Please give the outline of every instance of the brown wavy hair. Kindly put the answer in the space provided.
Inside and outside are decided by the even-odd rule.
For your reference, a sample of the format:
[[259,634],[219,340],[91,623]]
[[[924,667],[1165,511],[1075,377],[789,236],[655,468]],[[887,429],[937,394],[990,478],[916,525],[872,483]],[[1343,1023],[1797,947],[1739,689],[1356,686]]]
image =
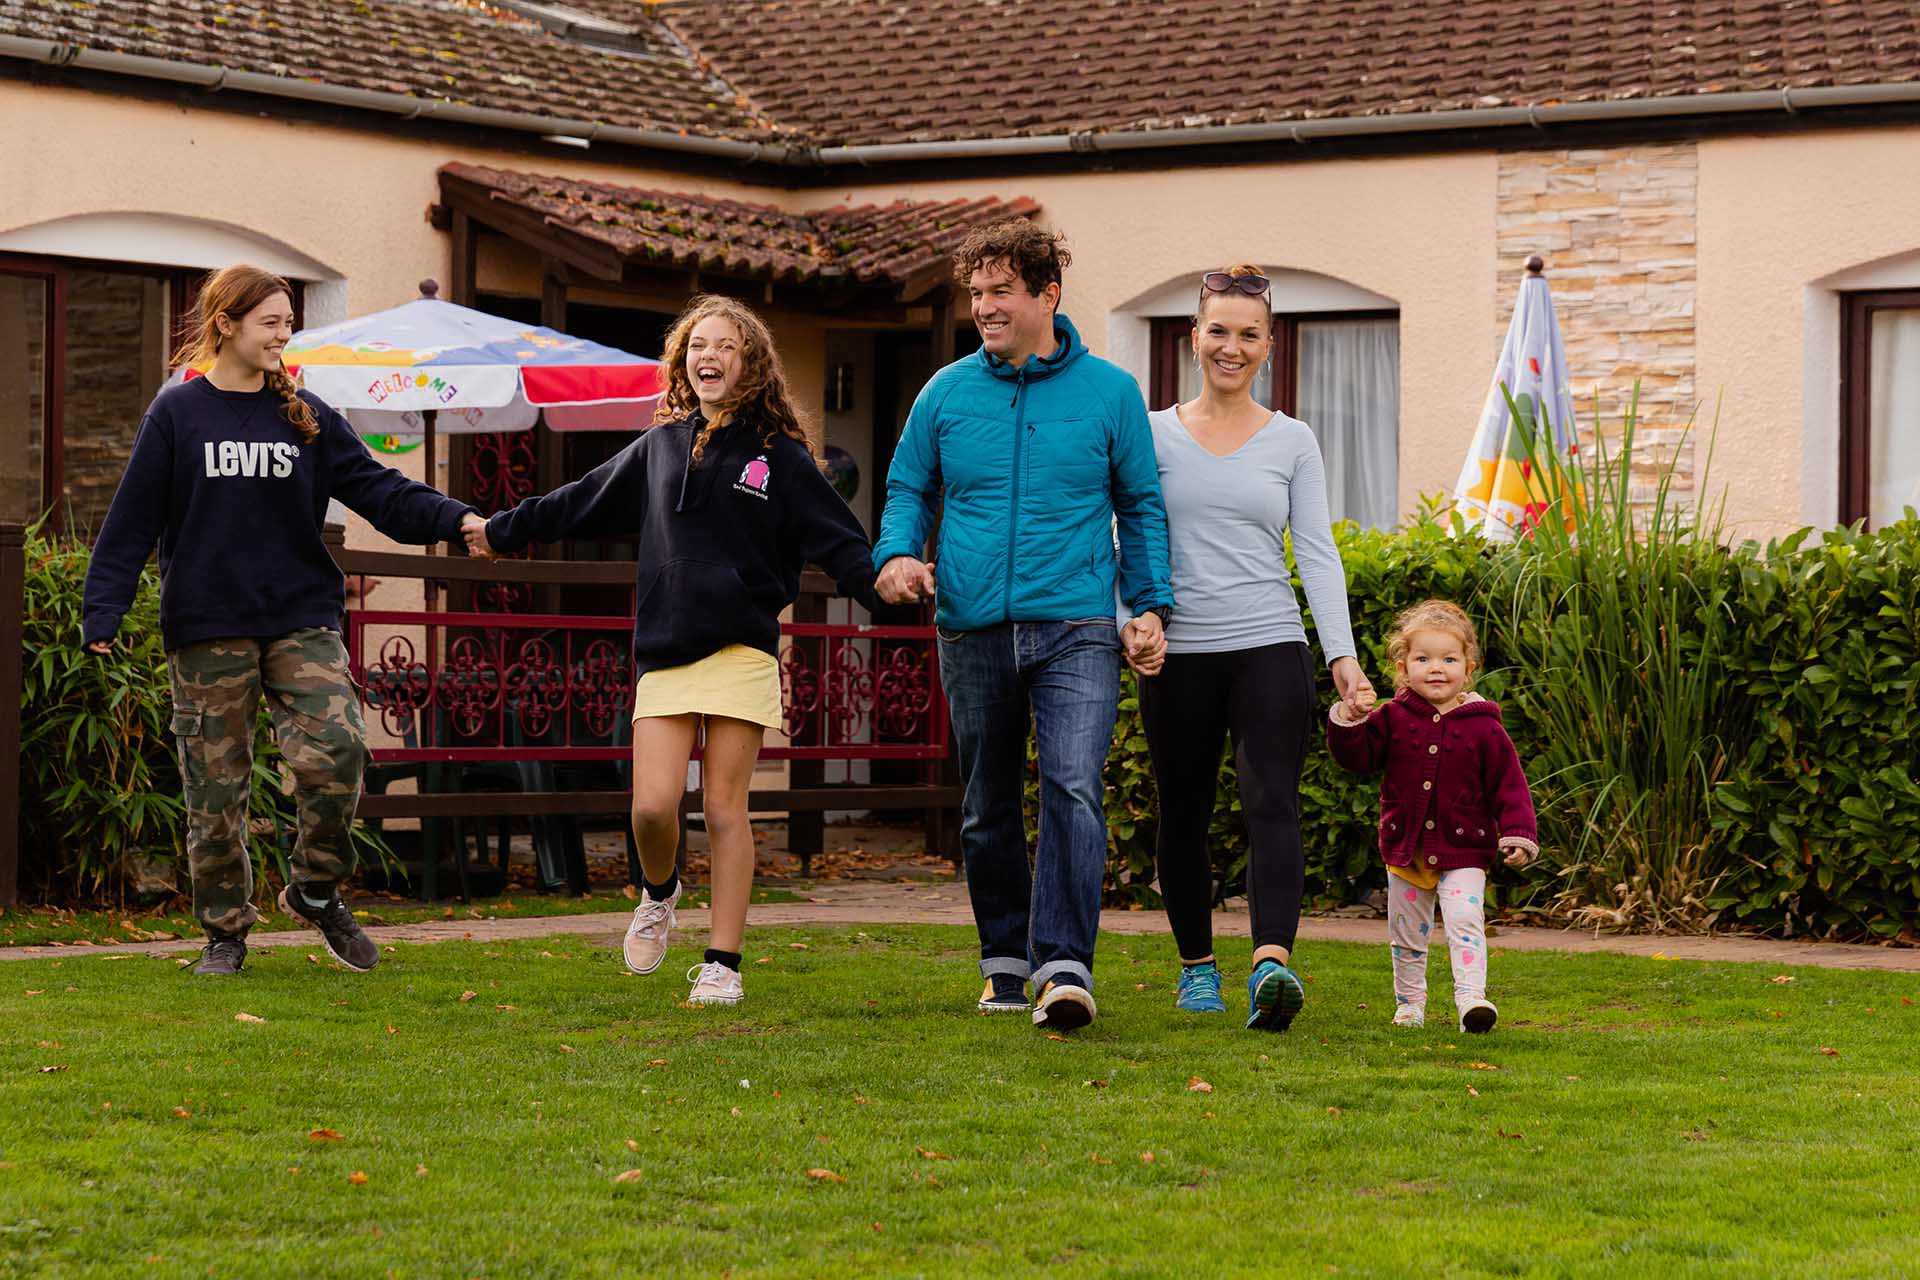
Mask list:
[[[218,355],[223,340],[216,319],[223,314],[237,326],[245,316],[279,292],[291,299],[294,291],[285,279],[249,264],[236,264],[211,273],[202,283],[193,311],[184,320],[179,337],[180,352],[177,358],[181,365],[211,365]],[[266,386],[282,397],[284,415],[304,443],[311,443],[319,433],[319,421],[311,405],[298,396],[298,383],[283,367],[265,372]]]
[[1025,217],[1013,217],[974,229],[965,237],[953,255],[954,275],[959,284],[966,284],[974,270],[987,263],[1003,262],[1008,270],[1023,281],[1031,294],[1037,297],[1048,284],[1063,284],[1064,269],[1071,264],[1071,254],[1061,233],[1044,229]]
[[1474,623],[1463,609],[1447,600],[1429,599],[1407,609],[1398,615],[1388,643],[1387,656],[1395,665],[1397,687],[1404,687],[1405,680],[1401,665],[1409,654],[1411,636],[1419,632],[1436,631],[1452,635],[1460,641],[1468,664],[1466,687],[1470,689],[1481,662],[1481,652]]
[[[704,410],[685,367],[691,334],[700,322],[716,316],[730,321],[742,336],[741,373],[730,398],[719,407],[733,417],[749,419],[759,428],[763,445],[771,446],[777,434],[788,436],[814,453],[813,444],[792,401],[782,363],[767,326],[750,308],[734,299],[717,295],[698,295],[692,298],[666,335],[662,359],[668,382],[656,415],[663,422],[685,420]],[[699,461],[716,428],[709,420],[694,441],[692,458]]]
[[[1204,317],[1210,303],[1213,299],[1226,296],[1207,289],[1202,282],[1193,325],[1197,328]],[[1268,273],[1258,265],[1239,263],[1223,269],[1225,273],[1237,279],[1246,276],[1259,276],[1266,277]],[[1271,305],[1271,286],[1269,285],[1267,300],[1267,331],[1270,337],[1274,329]],[[1236,292],[1236,296],[1249,296]]]

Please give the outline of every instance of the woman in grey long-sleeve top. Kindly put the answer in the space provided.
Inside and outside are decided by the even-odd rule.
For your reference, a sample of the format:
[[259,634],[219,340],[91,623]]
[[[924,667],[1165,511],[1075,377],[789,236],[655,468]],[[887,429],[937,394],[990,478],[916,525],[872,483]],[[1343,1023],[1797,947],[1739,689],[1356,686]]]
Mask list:
[[1239,266],[1204,277],[1191,343],[1204,380],[1199,397],[1150,415],[1171,540],[1175,608],[1165,630],[1164,648],[1129,654],[1140,679],[1141,708],[1161,801],[1157,851],[1160,886],[1183,962],[1178,1007],[1197,1012],[1223,1012],[1212,948],[1210,828],[1223,740],[1231,733],[1250,842],[1247,882],[1255,950],[1246,1025],[1283,1031],[1304,1004],[1304,987],[1288,965],[1298,925],[1304,877],[1297,794],[1305,752],[1318,729],[1312,657],[1284,551],[1288,532],[1335,688],[1356,712],[1372,705],[1373,692],[1354,656],[1343,569],[1331,532],[1323,465],[1309,426],[1255,402],[1249,388],[1273,349],[1270,285],[1258,267]]

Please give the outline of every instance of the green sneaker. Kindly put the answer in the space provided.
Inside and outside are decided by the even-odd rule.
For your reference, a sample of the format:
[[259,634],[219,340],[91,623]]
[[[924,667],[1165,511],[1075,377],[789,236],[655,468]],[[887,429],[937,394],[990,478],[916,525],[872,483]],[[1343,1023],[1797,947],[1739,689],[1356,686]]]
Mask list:
[[1288,966],[1268,958],[1257,964],[1248,981],[1249,1013],[1246,1025],[1249,1029],[1256,1028],[1280,1031],[1287,1030],[1304,1005],[1304,988],[1300,978]]

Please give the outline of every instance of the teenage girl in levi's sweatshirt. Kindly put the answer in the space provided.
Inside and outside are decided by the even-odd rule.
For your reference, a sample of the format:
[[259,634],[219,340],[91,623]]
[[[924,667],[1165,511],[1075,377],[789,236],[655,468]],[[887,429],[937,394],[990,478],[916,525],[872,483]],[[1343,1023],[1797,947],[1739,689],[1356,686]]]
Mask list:
[[82,642],[91,653],[108,656],[149,554],[158,542],[162,588],[160,618],[173,688],[173,729],[181,759],[194,913],[210,940],[195,973],[230,976],[245,963],[247,931],[257,919],[246,834],[255,716],[264,693],[285,762],[295,780],[300,827],[280,908],[320,932],[329,954],[355,972],[373,968],[379,955],[337,892],[355,864],[349,835],[368,759],[359,704],[342,639],[343,579],[321,537],[329,500],[338,499],[395,541],[422,544],[449,539],[482,522],[471,509],[377,461],[341,415],[297,384],[281,365],[281,351],[294,332],[288,282],[256,267],[235,264],[208,277],[199,294],[181,363],[206,371],[161,391],[146,411],[123,476],[94,546],[84,589]]
[[1503,727],[1498,705],[1469,690],[1481,656],[1474,627],[1464,611],[1449,602],[1430,600],[1401,613],[1389,645],[1398,687],[1395,697],[1358,719],[1344,702],[1333,705],[1327,732],[1335,760],[1353,772],[1385,771],[1381,787],[1380,847],[1389,871],[1388,916],[1396,1001],[1394,1026],[1424,1026],[1427,954],[1436,895],[1450,949],[1460,1030],[1478,1033],[1492,1030],[1498,1011],[1486,998],[1485,898],[1488,873],[1497,853],[1511,866],[1524,866],[1537,856],[1535,808],[1518,754]]
[[669,381],[654,425],[619,454],[580,479],[495,516],[468,535],[469,548],[481,556],[571,537],[638,537],[634,655],[633,824],[645,882],[624,942],[625,963],[634,973],[651,974],[664,959],[681,887],[676,868],[679,814],[689,759],[704,725],[703,804],[712,858],[712,932],[703,963],[689,971],[690,1003],[730,1005],[742,1000],[740,948],[755,865],[747,793],[765,731],[783,726],[778,650],[780,613],[797,598],[802,567],[809,561],[825,568],[843,593],[874,609],[872,550],[863,528],[822,473],[801,428],[770,333],[753,311],[729,298],[695,297],[666,336],[663,362]]

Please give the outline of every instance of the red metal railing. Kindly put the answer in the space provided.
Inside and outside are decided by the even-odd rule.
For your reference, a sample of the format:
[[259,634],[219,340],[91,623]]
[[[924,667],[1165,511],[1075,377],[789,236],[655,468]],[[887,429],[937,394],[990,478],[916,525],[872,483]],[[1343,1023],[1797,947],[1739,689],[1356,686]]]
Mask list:
[[[547,761],[621,760],[631,753],[625,727],[633,696],[629,618],[610,616],[355,609],[347,612],[347,648],[367,717],[406,745],[374,749],[377,762],[534,760]],[[767,747],[762,758],[778,760],[939,760],[947,754],[950,727],[938,677],[936,638],[933,627],[792,623],[783,626],[779,658],[788,745]],[[368,628],[406,630],[385,636],[370,653]]]

